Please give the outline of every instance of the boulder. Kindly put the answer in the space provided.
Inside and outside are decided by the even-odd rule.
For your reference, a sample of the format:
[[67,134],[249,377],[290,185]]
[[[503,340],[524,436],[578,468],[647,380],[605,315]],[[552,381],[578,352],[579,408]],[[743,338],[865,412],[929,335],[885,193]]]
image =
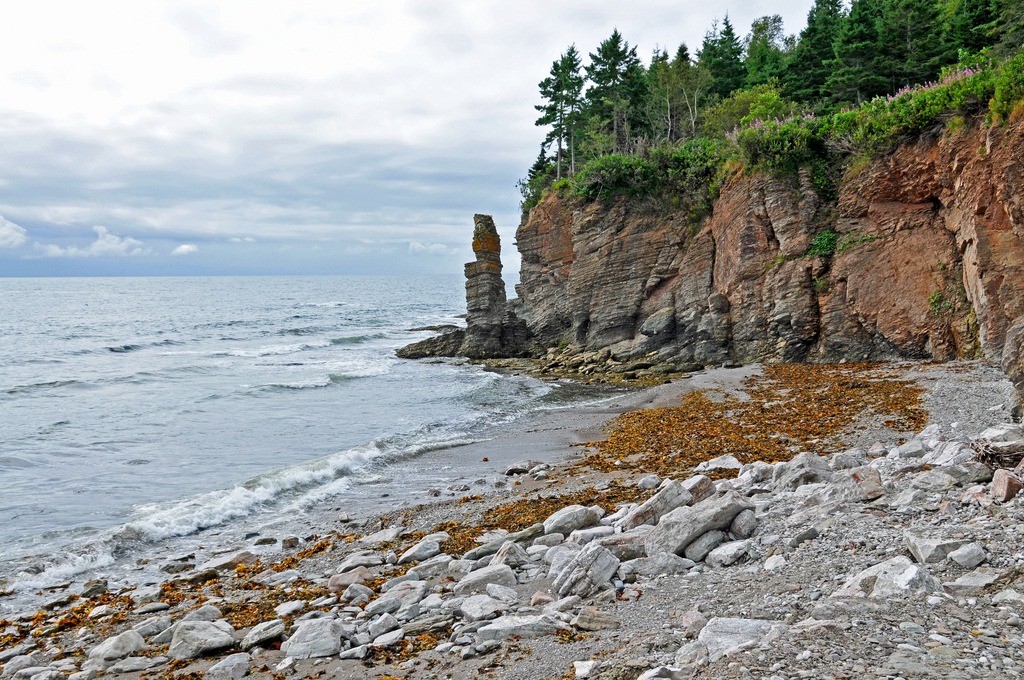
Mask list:
[[859,597],[880,598],[897,597],[918,593],[943,592],[942,584],[928,573],[926,569],[912,563],[908,557],[899,556],[868,568],[849,578],[840,589],[833,593],[832,597]]
[[767,638],[781,636],[787,627],[779,621],[716,617],[709,620],[701,630],[697,639],[706,648],[710,661],[714,662],[732,652],[750,648],[757,645]]
[[616,526],[624,531],[628,531],[640,525],[655,525],[664,514],[679,507],[687,505],[692,502],[693,496],[684,488],[683,484],[675,480],[667,480],[656,494],[632,510],[627,515],[617,522]]
[[347,588],[353,584],[362,584],[374,577],[372,574],[365,566],[359,566],[346,572],[334,575],[329,579],[328,586],[329,590],[335,593],[344,592]]
[[339,653],[342,647],[342,637],[345,631],[344,627],[339,621],[331,619],[309,619],[299,623],[296,627],[294,634],[280,647],[287,656],[299,659],[315,658],[333,656]]
[[993,475],[991,490],[992,498],[999,502],[1007,502],[1015,498],[1024,486],[1024,481],[1013,472],[1005,469],[997,469]]
[[743,539],[748,538],[753,535],[757,525],[757,521],[756,516],[753,510],[748,509],[742,511],[735,517],[730,526],[729,532],[738,539]]
[[588,631],[595,631],[615,629],[619,628],[621,624],[619,620],[609,613],[600,610],[592,606],[582,608],[578,615],[572,619],[571,625],[579,630]]
[[921,564],[930,564],[943,562],[949,554],[964,545],[968,541],[960,540],[952,540],[941,538],[926,538],[906,531],[904,537],[905,543],[915,560]]
[[644,542],[647,555],[654,555],[660,552],[679,554],[695,539],[710,531],[727,529],[738,514],[744,510],[753,508],[753,504],[746,498],[734,491],[728,491],[720,495],[709,498],[697,504],[678,508],[664,515],[656,526],[646,536]]
[[984,562],[987,558],[987,554],[982,545],[976,542],[972,542],[962,546],[953,551],[948,554],[948,559],[967,569],[974,569]]
[[463,618],[470,622],[494,619],[505,612],[509,610],[509,605],[502,601],[483,594],[468,597],[460,606],[462,612]]
[[567,536],[574,530],[594,525],[600,520],[602,513],[598,508],[578,505],[571,505],[555,512],[544,521],[544,534],[560,533]]
[[691,496],[691,504],[696,504],[710,497],[715,492],[714,482],[707,476],[698,474],[690,477],[682,482],[683,487]]
[[238,653],[227,656],[216,664],[212,666],[205,672],[204,677],[210,680],[240,680],[246,676],[250,669],[250,665],[251,657],[245,653]]
[[559,632],[571,630],[570,626],[557,618],[547,614],[539,615],[508,615],[500,617],[477,630],[477,635],[483,640],[504,640],[511,637],[526,638],[534,638]]
[[243,639],[239,646],[243,651],[247,651],[253,647],[258,646],[265,646],[266,644],[276,640],[284,634],[286,626],[284,621],[280,619],[273,619],[253,626]]
[[238,552],[213,558],[202,566],[200,570],[213,569],[220,571],[230,571],[241,565],[247,566],[255,563],[259,559],[256,555],[249,551]]
[[453,586],[453,592],[458,595],[485,591],[487,585],[493,583],[510,587],[514,587],[517,583],[515,575],[511,568],[506,565],[496,565],[482,568],[469,573]]
[[146,645],[144,638],[140,633],[134,630],[129,630],[110,638],[89,651],[88,655],[90,659],[102,662],[108,662],[123,658],[142,650]]
[[618,569],[620,562],[607,548],[595,543],[589,543],[573,557],[557,576],[552,586],[553,591],[562,596],[571,595],[586,597],[609,586],[609,581]]
[[506,565],[510,567],[517,567],[530,562],[530,556],[522,546],[512,541],[505,541],[495,554],[490,563],[490,566],[495,566]]
[[833,475],[828,459],[809,452],[805,452],[797,455],[787,463],[776,466],[773,476],[772,484],[774,489],[778,491],[794,490],[802,485],[827,482],[831,481]]
[[651,557],[640,558],[627,561],[621,563],[618,572],[619,578],[628,582],[637,576],[650,577],[661,575],[671,575],[685,573],[695,566],[695,561],[669,553],[662,552]]
[[233,630],[230,625],[223,621],[212,622],[206,621],[182,621],[174,626],[168,654],[173,659],[191,659],[230,647],[234,645]]
[[749,541],[743,540],[726,543],[716,548],[709,553],[705,560],[708,565],[715,567],[723,567],[730,566],[744,557],[747,553],[749,545]]
[[421,562],[437,555],[441,553],[440,544],[435,540],[422,540],[404,552],[399,558],[397,564],[402,565],[411,562]]
[[699,562],[705,559],[709,553],[722,543],[725,539],[725,533],[718,530],[714,530],[706,533],[696,539],[687,546],[683,553],[686,558],[695,562]]

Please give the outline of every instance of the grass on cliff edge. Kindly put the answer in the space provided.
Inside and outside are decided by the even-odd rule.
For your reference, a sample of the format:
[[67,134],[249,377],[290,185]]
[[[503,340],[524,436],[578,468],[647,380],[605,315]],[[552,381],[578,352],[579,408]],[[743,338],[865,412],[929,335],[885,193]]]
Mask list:
[[679,406],[633,411],[617,417],[609,427],[606,440],[586,444],[594,449],[579,465],[605,472],[634,470],[666,476],[685,474],[701,462],[729,453],[743,463],[784,461],[805,450],[822,454],[835,452],[839,437],[865,416],[880,416],[886,426],[898,431],[918,431],[926,424],[927,414],[920,399],[924,390],[909,380],[901,379],[895,369],[878,363],[827,364],[789,364],[765,366],[763,374],[749,379],[746,384],[747,400],[731,396],[715,399],[705,390],[686,393]]

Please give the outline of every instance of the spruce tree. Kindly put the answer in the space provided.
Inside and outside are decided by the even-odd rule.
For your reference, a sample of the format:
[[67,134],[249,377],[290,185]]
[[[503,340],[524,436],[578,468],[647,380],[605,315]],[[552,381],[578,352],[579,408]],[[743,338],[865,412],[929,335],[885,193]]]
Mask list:
[[536,120],[536,126],[550,125],[551,129],[544,141],[544,147],[554,142],[556,146],[556,178],[561,179],[565,148],[568,148],[570,157],[569,169],[571,173],[575,172],[575,150],[577,133],[580,126],[583,100],[582,93],[584,82],[581,72],[581,60],[575,46],[571,45],[563,55],[553,63],[549,76],[541,81],[539,85],[541,95],[546,103],[534,107],[543,114]]
[[712,80],[711,92],[722,99],[743,86],[746,76],[746,70],[743,60],[743,47],[727,15],[723,21],[720,31],[715,23],[706,35],[698,56],[698,65],[702,66],[711,74]]
[[825,94],[825,85],[831,72],[831,63],[835,57],[833,47],[836,41],[841,23],[845,15],[841,0],[816,0],[808,14],[807,24],[800,36],[783,78],[789,98],[797,101],[812,102],[820,100]]
[[612,150],[618,152],[627,150],[630,143],[630,126],[640,122],[642,104],[646,89],[646,73],[636,53],[636,48],[628,45],[616,28],[610,37],[600,44],[596,52],[589,55],[591,62],[586,68],[586,73],[591,85],[586,94],[587,112],[601,127],[610,128],[612,135]]
[[934,0],[885,0],[879,25],[880,63],[890,82],[889,89],[894,91],[936,78],[942,65],[946,62],[938,6]]
[[946,28],[944,38],[948,54],[954,60],[961,49],[973,54],[995,43],[997,38],[998,11],[992,0],[955,0]]
[[854,0],[849,16],[842,23],[834,49],[836,57],[831,63],[827,62],[833,71],[826,82],[825,89],[832,100],[839,103],[859,103],[888,92],[890,83],[883,73],[879,57],[881,48],[879,42],[879,23],[882,17],[882,0]]

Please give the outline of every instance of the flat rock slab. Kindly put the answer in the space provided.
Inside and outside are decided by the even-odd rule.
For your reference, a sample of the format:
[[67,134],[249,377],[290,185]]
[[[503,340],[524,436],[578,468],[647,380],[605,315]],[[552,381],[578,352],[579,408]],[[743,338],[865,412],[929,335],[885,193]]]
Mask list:
[[693,500],[693,496],[683,486],[680,482],[673,480],[668,480],[656,494],[635,508],[619,521],[617,524],[624,532],[644,524],[655,525],[662,516],[675,509],[690,504]]
[[245,653],[238,653],[226,657],[205,672],[204,677],[213,680],[240,680],[247,675],[250,669],[250,656]]
[[280,619],[269,620],[256,625],[247,633],[240,644],[240,648],[247,651],[255,646],[262,646],[281,637],[285,631],[285,622]]
[[709,657],[712,662],[716,661],[732,650],[742,649],[758,644],[769,634],[780,635],[785,632],[786,626],[779,621],[716,617],[709,620],[699,633],[698,640],[706,646]]
[[142,650],[146,645],[145,641],[140,633],[134,630],[128,630],[116,636],[109,638],[91,650],[88,655],[90,659],[107,662],[123,658]]
[[593,507],[587,507],[580,505],[571,505],[555,512],[544,521],[544,534],[558,533],[569,535],[572,531],[594,525],[599,521],[602,515],[600,511]]
[[513,636],[524,638],[533,638],[556,633],[562,631],[572,630],[569,625],[549,615],[543,614],[541,615],[513,615],[503,616],[480,628],[477,633],[482,640],[503,640]]

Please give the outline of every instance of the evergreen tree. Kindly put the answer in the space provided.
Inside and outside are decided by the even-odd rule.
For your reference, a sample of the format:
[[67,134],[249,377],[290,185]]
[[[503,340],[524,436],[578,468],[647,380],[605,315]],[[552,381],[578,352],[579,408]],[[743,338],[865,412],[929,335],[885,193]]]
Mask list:
[[721,30],[719,30],[716,22],[706,34],[701,48],[698,53],[698,64],[707,70],[712,78],[711,92],[722,99],[743,86],[746,76],[746,70],[743,60],[743,48],[727,15],[723,20]]
[[766,83],[781,77],[785,63],[783,23],[781,16],[772,15],[756,19],[752,24],[750,33],[746,39],[746,85],[750,87]]
[[642,104],[646,89],[645,71],[636,53],[636,48],[628,45],[616,28],[610,37],[600,44],[596,52],[589,55],[591,62],[585,69],[592,86],[586,92],[587,112],[600,128],[610,129],[612,136],[612,150],[618,152],[627,150],[630,144],[630,125],[640,121]]
[[880,50],[879,23],[882,17],[882,3],[886,0],[854,0],[849,16],[842,23],[834,49],[836,57],[830,64],[832,71],[826,82],[825,89],[832,100],[841,103],[859,103],[889,92],[890,82],[883,74],[879,58]]
[[996,35],[998,42],[994,49],[997,56],[1008,56],[1018,51],[1024,43],[1024,4],[1019,0],[992,0],[998,11],[999,18],[997,22]]
[[797,44],[787,66],[783,80],[790,98],[797,101],[810,102],[819,100],[825,93],[825,84],[831,72],[830,62],[835,58],[833,47],[836,41],[841,23],[845,16],[841,0],[816,0],[808,15],[807,25],[801,33]]
[[995,43],[997,38],[998,12],[993,0],[955,0],[946,27],[944,38],[947,52],[952,61],[961,49],[973,54]]
[[938,4],[933,0],[885,0],[879,25],[880,62],[884,73],[890,80],[890,92],[937,78],[945,56]]
[[568,147],[570,154],[569,173],[575,173],[575,153],[577,132],[581,122],[583,100],[582,93],[584,82],[581,72],[581,61],[575,46],[571,45],[563,55],[553,63],[549,76],[540,82],[540,94],[546,103],[534,107],[543,114],[536,120],[536,125],[550,125],[551,129],[544,141],[544,147],[554,142],[556,146],[556,178],[561,178],[564,155],[564,150]]

